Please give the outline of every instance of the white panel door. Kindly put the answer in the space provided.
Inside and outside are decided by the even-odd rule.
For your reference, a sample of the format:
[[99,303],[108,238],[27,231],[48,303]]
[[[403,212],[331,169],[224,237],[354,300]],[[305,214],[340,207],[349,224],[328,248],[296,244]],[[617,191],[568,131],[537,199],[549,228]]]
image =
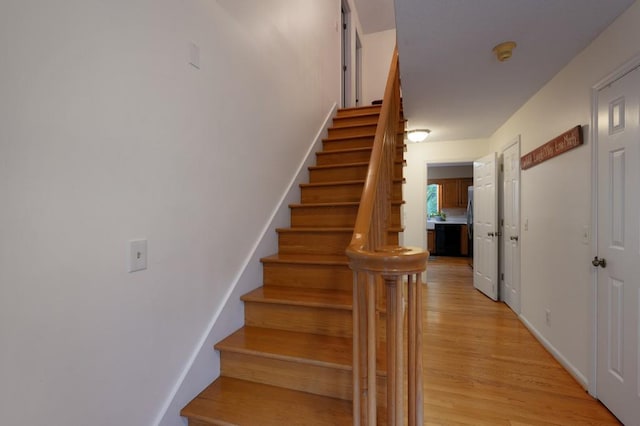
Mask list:
[[597,258],[593,263],[597,270],[597,397],[626,425],[640,425],[639,345],[640,265],[640,146],[639,121],[640,71],[635,70],[598,92],[598,165]]
[[498,285],[497,281],[498,269],[498,229],[497,224],[498,220],[497,185],[497,154],[493,153],[474,162],[474,248],[474,287],[482,292],[493,300],[498,300]]
[[504,248],[503,258],[504,264],[504,293],[503,298],[506,304],[516,313],[520,313],[520,145],[519,140],[507,147],[503,153],[504,175],[503,190],[504,218],[503,234]]

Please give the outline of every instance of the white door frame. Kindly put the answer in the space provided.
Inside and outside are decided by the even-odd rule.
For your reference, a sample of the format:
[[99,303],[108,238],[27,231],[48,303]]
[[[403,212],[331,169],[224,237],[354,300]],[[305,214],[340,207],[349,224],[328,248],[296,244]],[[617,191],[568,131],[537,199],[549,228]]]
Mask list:
[[[638,54],[605,77],[592,87],[591,94],[591,115],[590,136],[592,141],[591,148],[592,157],[591,172],[592,177],[591,186],[591,215],[592,219],[591,228],[591,254],[592,258],[598,255],[597,251],[598,245],[597,237],[598,233],[597,225],[598,221],[598,200],[597,196],[598,180],[598,100],[598,95],[599,91],[627,74],[636,68],[640,66],[640,54]],[[590,321],[591,329],[590,338],[588,392],[593,396],[597,398],[597,346],[598,342],[597,327],[598,304],[597,301],[597,272],[596,268],[592,268],[591,272],[592,282],[590,294]]]
[[[502,147],[500,154],[499,193],[499,229],[501,234],[499,248],[499,272],[500,276],[499,287],[500,291],[499,293],[501,301],[505,302],[505,290],[504,278],[505,267],[506,235],[504,228],[505,197],[504,190],[504,183],[505,179],[504,168],[504,152],[508,149],[516,145],[520,146],[521,140],[521,135],[519,135]],[[520,315],[521,307],[521,296],[520,287],[521,281],[520,266],[518,268],[518,282],[519,286],[518,293],[518,308],[516,314]],[[517,201],[518,205],[518,226],[521,228],[521,191],[518,187],[518,197]],[[517,264],[520,265],[522,234],[521,229],[518,231],[519,239],[518,246],[517,257],[518,259]],[[518,184],[521,188],[521,170],[519,167],[518,176]]]

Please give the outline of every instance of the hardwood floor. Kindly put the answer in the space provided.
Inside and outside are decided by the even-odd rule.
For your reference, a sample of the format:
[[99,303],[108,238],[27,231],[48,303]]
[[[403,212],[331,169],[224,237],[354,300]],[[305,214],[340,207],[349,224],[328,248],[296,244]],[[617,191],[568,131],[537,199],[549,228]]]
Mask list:
[[615,425],[620,424],[604,406],[590,396],[539,343],[505,304],[492,301],[473,288],[471,268],[465,258],[434,257],[430,260],[427,269],[427,284],[425,294],[423,357],[424,375],[425,425]]

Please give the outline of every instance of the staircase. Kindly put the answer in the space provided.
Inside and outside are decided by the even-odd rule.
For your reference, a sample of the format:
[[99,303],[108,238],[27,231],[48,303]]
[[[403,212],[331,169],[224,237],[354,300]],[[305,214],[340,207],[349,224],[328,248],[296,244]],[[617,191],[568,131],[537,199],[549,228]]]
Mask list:
[[[188,418],[190,426],[219,425],[352,425],[352,302],[353,272],[349,269],[345,249],[350,243],[367,170],[380,110],[380,106],[340,109],[317,157],[316,165],[309,168],[310,182],[301,185],[301,203],[291,205],[291,227],[278,229],[279,249],[277,254],[263,259],[263,286],[243,296],[245,307],[245,326],[215,345],[221,356],[221,376],[185,407],[180,414]],[[387,240],[396,245],[401,227],[400,215],[403,157],[403,146],[396,151],[394,171],[392,219]],[[383,360],[378,359],[378,401],[384,404],[386,374]]]

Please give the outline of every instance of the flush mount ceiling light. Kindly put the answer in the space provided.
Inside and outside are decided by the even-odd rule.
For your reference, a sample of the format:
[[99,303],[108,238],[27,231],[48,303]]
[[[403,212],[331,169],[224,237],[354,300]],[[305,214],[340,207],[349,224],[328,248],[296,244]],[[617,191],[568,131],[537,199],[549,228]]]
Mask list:
[[512,55],[512,50],[516,47],[516,43],[512,41],[507,41],[496,45],[493,49],[493,53],[497,56],[498,61],[503,62],[509,59]]
[[427,129],[415,129],[408,132],[407,136],[409,140],[410,141],[415,143],[424,141],[429,135],[431,130]]

